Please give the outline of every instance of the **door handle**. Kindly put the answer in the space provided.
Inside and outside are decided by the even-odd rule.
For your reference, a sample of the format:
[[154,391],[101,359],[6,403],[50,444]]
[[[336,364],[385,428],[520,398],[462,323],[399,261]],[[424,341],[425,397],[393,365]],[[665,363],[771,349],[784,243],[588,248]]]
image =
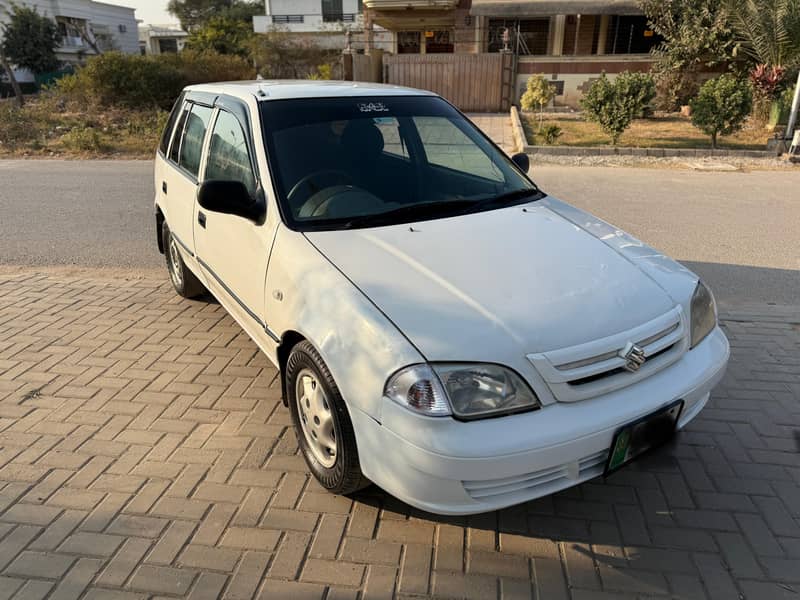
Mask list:
[[167,192],[167,183],[166,181],[162,181],[162,191],[165,195]]
[[206,216],[203,212],[199,211],[197,217],[198,223],[199,223],[201,227],[205,228],[206,226]]

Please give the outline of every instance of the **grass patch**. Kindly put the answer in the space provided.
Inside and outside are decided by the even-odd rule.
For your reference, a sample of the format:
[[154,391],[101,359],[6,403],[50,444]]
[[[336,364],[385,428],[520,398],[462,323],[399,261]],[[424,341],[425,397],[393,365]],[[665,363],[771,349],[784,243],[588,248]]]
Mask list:
[[[710,148],[710,138],[694,127],[689,118],[673,115],[667,115],[644,119],[637,119],[621,136],[618,147],[686,149]],[[611,147],[610,139],[597,124],[583,120],[580,115],[555,115],[551,114],[546,116],[544,125],[555,125],[562,129],[562,134],[554,144],[561,146],[592,147]],[[765,150],[770,134],[762,125],[746,124],[743,130],[733,135],[720,138],[719,148],[743,150]],[[534,112],[521,115],[528,143],[534,145],[543,145],[542,137],[535,135],[539,127],[538,117]]]
[[154,108],[143,110],[119,108],[100,108],[96,106],[82,106],[78,103],[65,101],[55,95],[45,93],[30,99],[21,110],[11,101],[0,101],[0,157],[102,157],[151,158],[155,153],[168,113]]

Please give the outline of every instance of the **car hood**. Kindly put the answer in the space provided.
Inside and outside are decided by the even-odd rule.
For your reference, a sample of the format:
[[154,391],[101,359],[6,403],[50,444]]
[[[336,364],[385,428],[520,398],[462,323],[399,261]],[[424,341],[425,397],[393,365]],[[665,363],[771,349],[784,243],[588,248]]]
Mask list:
[[430,361],[481,361],[500,362],[510,355],[516,357],[576,345],[633,328],[669,311],[676,304],[662,287],[619,252],[540,202],[485,212],[408,224],[357,230],[307,232],[307,238],[373,302]]

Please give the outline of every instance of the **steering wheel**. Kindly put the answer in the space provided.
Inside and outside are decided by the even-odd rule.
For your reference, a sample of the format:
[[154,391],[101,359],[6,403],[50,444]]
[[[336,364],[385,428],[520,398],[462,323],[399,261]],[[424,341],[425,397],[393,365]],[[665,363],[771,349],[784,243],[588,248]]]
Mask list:
[[[308,188],[308,193],[305,198],[305,200],[316,194],[323,189],[332,185],[341,184],[349,184],[354,181],[351,175],[341,170],[331,169],[325,169],[308,174],[301,178],[292,188],[287,195],[287,199],[290,203],[294,203],[295,198],[304,188]],[[330,185],[324,185],[315,181],[324,176],[335,176]]]

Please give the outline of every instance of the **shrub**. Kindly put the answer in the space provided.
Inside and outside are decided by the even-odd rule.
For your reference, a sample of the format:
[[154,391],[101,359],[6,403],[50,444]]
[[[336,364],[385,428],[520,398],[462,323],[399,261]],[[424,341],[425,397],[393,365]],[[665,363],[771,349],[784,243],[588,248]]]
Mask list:
[[616,145],[623,132],[628,128],[636,113],[637,104],[633,98],[623,96],[618,87],[606,77],[603,73],[600,78],[593,83],[580,102],[587,120],[598,123],[601,127],[611,138],[612,144]]
[[543,140],[546,145],[552,145],[556,143],[558,139],[562,136],[563,132],[561,128],[554,124],[550,124],[541,128],[538,134]]
[[214,81],[224,81],[253,78],[253,68],[241,57],[186,51],[179,54],[168,54],[153,56],[127,55],[116,52],[110,52],[90,58],[85,66],[74,75],[62,78],[54,86],[55,92],[62,94],[73,100],[90,102],[103,106],[119,106],[131,108],[146,108],[159,107],[168,111],[183,86]]
[[98,152],[102,150],[104,146],[101,140],[99,132],[93,127],[87,127],[83,126],[74,128],[62,137],[62,141],[65,147],[73,151],[86,152]]
[[729,135],[739,130],[752,109],[753,100],[750,86],[745,82],[729,74],[724,74],[708,81],[700,88],[698,96],[691,101],[693,125],[705,133],[711,136],[712,148],[717,148],[717,139],[719,135]]
[[613,82],[604,74],[597,80],[592,85],[581,101],[581,105],[588,120],[598,123],[605,132],[611,136],[613,146],[617,144],[620,136],[628,127],[633,119],[642,116],[649,109],[649,105],[655,97],[655,84],[650,74],[623,72],[615,78]]
[[623,72],[616,78],[614,83],[622,96],[631,99],[635,106],[635,111],[634,118],[641,118],[648,116],[652,113],[651,104],[656,96],[656,87],[654,79],[652,75],[648,73],[634,72]]
[[0,151],[14,151],[27,147],[41,145],[41,140],[45,131],[45,125],[28,106],[20,108],[10,101],[1,101],[0,106]]
[[670,112],[676,112],[683,106],[688,105],[691,99],[695,97],[699,90],[698,78],[696,74],[683,71],[677,70],[665,70],[658,73],[656,77],[656,90],[655,107],[659,110]]
[[530,111],[538,108],[540,113],[540,120],[539,125],[540,131],[542,127],[544,106],[550,103],[556,95],[556,88],[541,75],[530,76],[527,82],[526,89],[521,98],[520,103],[523,110]]

